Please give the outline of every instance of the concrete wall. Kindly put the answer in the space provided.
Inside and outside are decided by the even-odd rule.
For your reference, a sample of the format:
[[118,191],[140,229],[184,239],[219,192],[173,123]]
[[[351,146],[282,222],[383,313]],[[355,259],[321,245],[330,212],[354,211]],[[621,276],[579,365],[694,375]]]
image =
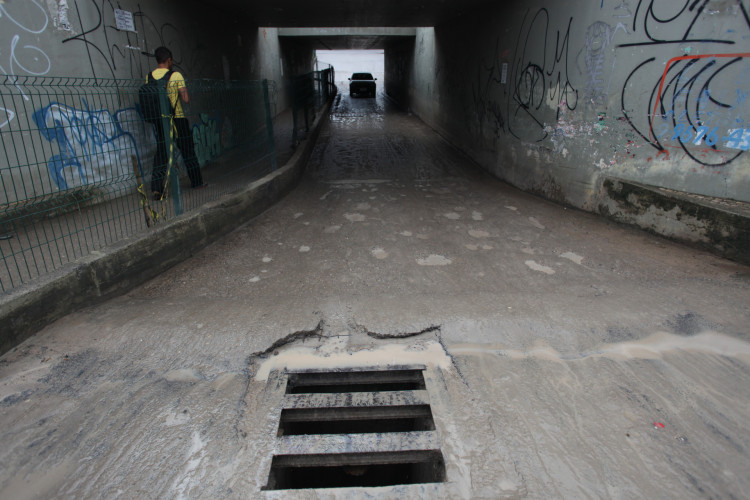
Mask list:
[[258,28],[255,34],[255,43],[250,55],[251,65],[251,71],[248,78],[260,80],[266,79],[276,83],[271,88],[270,98],[272,112],[275,116],[290,106],[286,93],[282,91],[285,76],[282,50],[277,28]]
[[315,52],[309,42],[299,38],[281,36],[279,40],[281,51],[281,55],[284,79],[285,77],[283,88],[280,92],[282,93],[286,103],[291,107],[293,100],[293,87],[291,84],[293,77],[306,74],[315,70]]
[[[203,79],[268,79],[278,82],[277,89],[282,87],[281,50],[276,30],[259,29],[250,22],[230,16],[203,2],[169,0],[148,2],[133,0],[107,1],[59,0],[0,1],[0,76],[5,84],[0,87],[0,137],[4,154],[0,154],[1,181],[0,204],[56,193],[63,190],[99,183],[104,192],[116,193],[125,186],[107,184],[113,178],[128,178],[132,170],[131,154],[136,153],[145,175],[149,172],[155,150],[152,125],[142,122],[135,106],[135,93],[141,80],[157,64],[151,55],[156,47],[163,45],[172,49],[176,67],[188,80]],[[194,92],[194,103],[186,109],[194,129],[201,126],[200,99]],[[130,13],[134,30],[117,29],[116,9]],[[282,91],[271,94],[275,110],[280,113],[287,105]],[[99,90],[94,86],[113,79],[127,79],[134,83],[106,84]],[[222,116],[211,117],[221,131]],[[67,77],[59,80],[39,80],[38,77]]]
[[281,37],[279,41],[281,48],[284,72],[284,76],[288,78],[312,72],[315,68],[315,52],[309,42],[292,37]]
[[415,38],[408,39],[392,39],[386,42],[384,53],[384,64],[385,68],[384,85],[385,90],[388,96],[405,106],[409,106],[410,96],[410,92],[416,88],[412,85],[414,66]]
[[[0,3],[0,49],[1,73],[8,75],[39,75],[114,78],[142,78],[155,62],[147,55],[160,45],[168,46],[172,50],[177,67],[189,77],[223,77],[222,53],[215,40],[226,35],[218,29],[219,14],[198,3],[172,1],[146,2],[130,0],[98,2],[78,0],[23,0]],[[135,32],[116,29],[115,8],[132,13]],[[200,16],[195,15],[196,9],[206,11]]]
[[[697,195],[750,202],[750,102],[747,98],[750,72],[750,7],[739,0],[530,0],[509,6],[500,3],[452,25],[418,30],[415,44],[395,43],[386,50],[387,91],[492,173],[516,186],[560,202],[640,224],[630,216],[620,218],[604,181],[610,179]],[[681,212],[649,214],[648,229],[680,239],[709,242],[704,221],[683,220]]]

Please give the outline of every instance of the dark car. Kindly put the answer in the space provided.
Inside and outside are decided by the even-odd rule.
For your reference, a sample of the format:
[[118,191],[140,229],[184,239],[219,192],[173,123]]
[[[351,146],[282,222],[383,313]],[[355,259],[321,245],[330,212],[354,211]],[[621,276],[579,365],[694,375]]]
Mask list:
[[368,73],[354,73],[350,79],[349,77],[350,84],[349,88],[351,96],[358,95],[368,95],[372,97],[376,97],[376,78],[373,78],[372,74]]

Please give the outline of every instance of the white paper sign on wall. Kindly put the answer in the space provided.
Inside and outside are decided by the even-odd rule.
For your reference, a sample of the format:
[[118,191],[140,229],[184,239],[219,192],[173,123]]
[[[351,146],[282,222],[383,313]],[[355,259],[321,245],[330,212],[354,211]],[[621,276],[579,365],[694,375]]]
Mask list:
[[114,9],[115,20],[117,29],[121,31],[129,31],[136,32],[132,12],[118,9]]

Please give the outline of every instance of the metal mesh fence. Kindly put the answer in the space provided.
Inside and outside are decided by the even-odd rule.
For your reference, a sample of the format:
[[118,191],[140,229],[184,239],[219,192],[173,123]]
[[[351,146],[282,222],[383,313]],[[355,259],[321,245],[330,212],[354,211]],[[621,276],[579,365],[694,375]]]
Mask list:
[[330,67],[323,70],[315,71],[295,77],[290,80],[293,124],[293,136],[292,141],[294,145],[306,137],[308,131],[315,119],[317,113],[322,107],[336,92],[334,69]]
[[[203,180],[209,184],[192,190],[179,146],[169,148],[174,154],[174,164],[164,197],[156,200],[150,188],[154,158],[157,153],[156,126],[143,120],[137,96],[143,80],[115,80],[68,78],[22,78],[8,76],[0,84],[0,107],[5,113],[0,130],[0,289],[6,292],[105,246],[238,189],[276,168],[268,83],[202,80],[187,81],[191,101],[185,111]],[[174,144],[174,134],[167,134],[167,142]]]

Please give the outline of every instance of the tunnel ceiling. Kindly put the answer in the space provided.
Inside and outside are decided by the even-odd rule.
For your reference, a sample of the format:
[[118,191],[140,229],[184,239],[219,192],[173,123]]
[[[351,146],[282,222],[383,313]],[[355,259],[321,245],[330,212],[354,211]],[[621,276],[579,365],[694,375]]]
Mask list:
[[381,49],[385,48],[386,42],[389,38],[385,36],[337,36],[333,37],[305,37],[305,44],[315,50],[349,50],[353,49],[360,50],[368,50]]
[[255,0],[214,0],[215,5],[219,5],[230,14],[247,16],[247,21],[257,26],[270,27],[414,27],[438,26],[491,3],[496,4],[498,0],[327,0],[278,0],[262,2]]

